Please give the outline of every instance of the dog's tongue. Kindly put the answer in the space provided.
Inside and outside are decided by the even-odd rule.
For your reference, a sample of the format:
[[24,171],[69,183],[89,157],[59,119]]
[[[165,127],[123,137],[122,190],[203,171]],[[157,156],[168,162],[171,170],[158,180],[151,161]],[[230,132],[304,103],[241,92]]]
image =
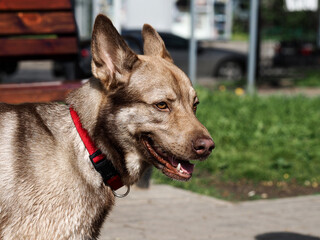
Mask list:
[[189,163],[191,162],[182,161],[181,163],[181,167],[183,171],[188,172],[186,173],[190,174],[192,173],[194,168],[194,164]]
[[194,168],[194,164],[191,163],[187,161],[180,161],[176,159],[172,158],[169,158],[169,160],[172,166],[177,167],[179,163],[180,163],[182,171],[186,172],[186,173],[190,174],[192,173]]

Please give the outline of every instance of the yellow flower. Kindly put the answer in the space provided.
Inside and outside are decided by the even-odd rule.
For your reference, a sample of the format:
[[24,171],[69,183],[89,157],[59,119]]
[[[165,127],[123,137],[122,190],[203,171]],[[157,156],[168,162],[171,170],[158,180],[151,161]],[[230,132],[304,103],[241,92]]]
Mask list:
[[288,179],[289,178],[289,174],[287,173],[286,172],[283,176],[284,179]]
[[264,186],[270,186],[268,187],[273,186],[273,182],[271,181],[263,181],[262,184]]
[[220,85],[219,88],[220,91],[223,92],[227,89],[226,88],[224,85]]
[[313,182],[312,185],[313,188],[316,188],[320,185],[316,182]]
[[243,95],[245,93],[243,88],[236,88],[235,90],[235,94],[239,96]]

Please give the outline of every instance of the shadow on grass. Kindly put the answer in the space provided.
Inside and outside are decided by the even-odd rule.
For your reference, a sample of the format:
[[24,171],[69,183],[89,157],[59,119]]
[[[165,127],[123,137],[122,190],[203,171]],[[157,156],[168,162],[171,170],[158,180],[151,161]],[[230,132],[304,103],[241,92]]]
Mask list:
[[308,235],[303,235],[298,233],[284,232],[276,232],[272,233],[267,233],[259,235],[258,235],[254,238],[257,240],[320,240],[320,238]]

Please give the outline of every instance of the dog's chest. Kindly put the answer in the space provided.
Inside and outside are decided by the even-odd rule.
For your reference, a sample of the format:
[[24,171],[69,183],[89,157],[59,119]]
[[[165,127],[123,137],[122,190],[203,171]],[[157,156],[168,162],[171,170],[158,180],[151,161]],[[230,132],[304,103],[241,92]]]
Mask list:
[[57,200],[41,199],[42,203],[35,208],[28,205],[36,205],[40,203],[35,201],[24,205],[22,209],[17,208],[6,216],[10,216],[3,225],[3,239],[60,239],[95,239],[98,237],[101,226],[107,214],[111,209],[113,205],[113,195],[109,190],[105,189],[98,195],[95,194],[79,197],[75,195],[67,197],[69,191],[65,191],[65,197],[57,198]]

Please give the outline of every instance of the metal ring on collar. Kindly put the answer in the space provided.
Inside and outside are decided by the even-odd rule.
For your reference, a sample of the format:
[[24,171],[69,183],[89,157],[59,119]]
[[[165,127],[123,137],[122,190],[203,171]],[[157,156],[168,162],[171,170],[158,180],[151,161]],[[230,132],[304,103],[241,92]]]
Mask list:
[[126,197],[129,193],[130,191],[130,186],[129,185],[125,185],[127,188],[126,192],[123,194],[119,194],[115,192],[117,191],[112,190],[113,193],[115,197],[122,198]]

